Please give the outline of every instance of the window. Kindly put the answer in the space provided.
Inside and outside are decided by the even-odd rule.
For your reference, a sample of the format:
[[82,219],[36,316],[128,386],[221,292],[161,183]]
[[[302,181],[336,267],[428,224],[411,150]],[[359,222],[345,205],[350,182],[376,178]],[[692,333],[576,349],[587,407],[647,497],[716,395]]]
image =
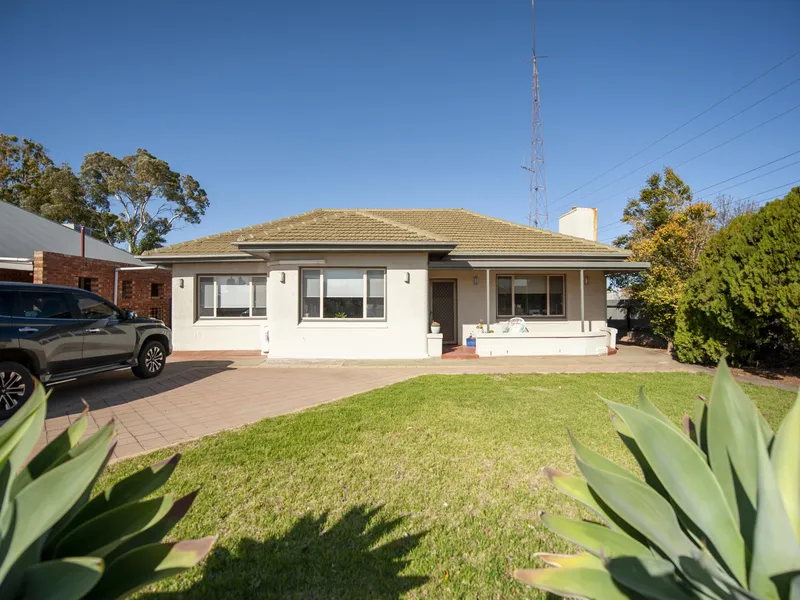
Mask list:
[[98,288],[98,278],[78,277],[78,282],[77,287],[84,290],[92,292],[97,292]]
[[20,291],[18,297],[18,314],[14,316],[30,318],[71,319],[73,316],[69,306],[66,294],[50,292]]
[[12,311],[15,292],[5,291],[0,290],[0,317],[8,317],[12,316]]
[[215,318],[228,317],[239,318],[262,317],[267,316],[266,297],[266,276],[259,276],[226,275],[222,276],[204,276],[198,278],[198,317]]
[[96,320],[114,318],[120,318],[118,312],[109,304],[98,298],[80,294],[75,294],[74,296],[79,308],[81,319],[91,319]]
[[159,320],[163,320],[163,312],[161,308],[159,307],[151,307],[149,311],[149,314],[150,318]]
[[151,283],[150,288],[150,292],[151,298],[157,298],[161,297],[162,293],[163,284],[157,283]]
[[361,269],[339,268],[337,269],[307,269],[302,271],[301,285],[302,289],[302,300],[301,313],[303,319],[385,319],[385,269]]
[[133,294],[133,281],[129,280],[122,280],[122,298],[128,299],[132,298]]
[[499,317],[510,317],[514,316],[529,317],[564,316],[564,275],[533,275],[531,276],[497,276],[497,312]]

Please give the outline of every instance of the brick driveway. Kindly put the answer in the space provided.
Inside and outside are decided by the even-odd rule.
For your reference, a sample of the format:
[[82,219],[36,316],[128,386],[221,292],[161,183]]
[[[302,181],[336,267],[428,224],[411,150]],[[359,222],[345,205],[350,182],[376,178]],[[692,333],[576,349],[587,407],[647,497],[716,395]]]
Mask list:
[[265,418],[292,412],[404,380],[419,374],[413,369],[360,368],[356,369],[322,369],[301,373],[294,369],[236,368],[248,360],[224,359],[169,362],[161,376],[150,380],[137,380],[129,370],[120,371],[73,381],[53,386],[48,408],[44,434],[39,441],[39,447],[56,436],[81,415],[86,401],[90,408],[88,433],[95,431],[113,418],[117,426],[117,445],[113,457],[120,458],[254,422]]

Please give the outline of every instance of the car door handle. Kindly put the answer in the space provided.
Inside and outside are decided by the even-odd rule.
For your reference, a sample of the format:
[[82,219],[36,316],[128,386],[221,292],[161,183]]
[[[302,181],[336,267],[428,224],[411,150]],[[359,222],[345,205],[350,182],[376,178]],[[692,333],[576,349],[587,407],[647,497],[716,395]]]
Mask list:
[[84,332],[87,333],[98,333],[102,330],[98,328],[92,328],[90,329],[85,329]]
[[38,332],[38,328],[28,327],[23,327],[18,329],[18,331],[22,333],[37,332]]

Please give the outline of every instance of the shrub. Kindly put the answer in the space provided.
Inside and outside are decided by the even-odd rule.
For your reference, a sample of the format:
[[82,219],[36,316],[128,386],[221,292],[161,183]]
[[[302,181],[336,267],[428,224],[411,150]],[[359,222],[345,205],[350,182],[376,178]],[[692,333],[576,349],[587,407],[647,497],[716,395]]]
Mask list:
[[775,435],[753,404],[733,380],[724,363],[719,364],[709,403],[696,399],[694,420],[684,416],[684,430],[672,423],[641,392],[638,407],[608,402],[617,432],[640,466],[644,480],[572,438],[581,477],[545,468],[545,474],[558,490],[594,511],[600,523],[543,515],[542,521],[551,531],[580,547],[585,552],[574,555],[539,554],[540,559],[555,567],[514,572],[519,580],[562,596],[609,600],[629,598],[746,600],[751,599],[797,600],[800,589],[800,397]]
[[161,541],[190,508],[197,492],[176,500],[172,494],[149,498],[171,475],[179,460],[179,454],[144,469],[112,485],[92,497],[92,491],[113,450],[114,424],[110,423],[79,444],[88,424],[86,412],[26,463],[44,425],[47,395],[38,383],[33,395],[0,429],[0,593],[0,598],[56,598],[60,600],[120,598],[151,582],[173,575],[194,566],[210,551],[215,538],[169,543]]
[[769,203],[756,213],[738,217],[711,239],[700,261],[699,269],[687,282],[678,310],[675,345],[678,358],[683,362],[702,363],[714,362],[726,354],[733,363],[748,364],[766,360],[772,362],[800,357],[800,188],[794,188],[786,197]]

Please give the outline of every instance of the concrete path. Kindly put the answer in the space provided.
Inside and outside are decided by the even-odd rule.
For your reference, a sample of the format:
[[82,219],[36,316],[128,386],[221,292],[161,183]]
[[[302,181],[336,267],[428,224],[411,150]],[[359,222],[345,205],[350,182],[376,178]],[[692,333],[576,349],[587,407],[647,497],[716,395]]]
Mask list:
[[[663,351],[625,346],[614,356],[590,357],[515,357],[469,360],[381,361],[269,361],[254,353],[177,353],[171,357],[163,374],[152,380],[138,380],[127,370],[59,384],[52,387],[44,433],[39,442],[40,446],[53,439],[81,414],[85,401],[89,408],[89,434],[113,418],[117,425],[118,443],[113,457],[121,458],[237,427],[266,418],[297,411],[425,374],[648,372],[712,372],[708,369],[678,363]],[[758,383],[797,389],[790,385],[746,376]]]

